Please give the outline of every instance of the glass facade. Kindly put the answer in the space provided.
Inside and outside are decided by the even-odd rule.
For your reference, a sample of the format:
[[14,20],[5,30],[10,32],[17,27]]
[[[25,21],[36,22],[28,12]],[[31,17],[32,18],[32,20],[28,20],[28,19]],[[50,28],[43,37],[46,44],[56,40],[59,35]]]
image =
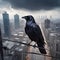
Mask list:
[[4,36],[5,36],[9,37],[11,33],[10,31],[10,27],[9,16],[6,11],[4,14],[3,12],[3,18],[4,30]]
[[19,29],[20,27],[19,15],[17,14],[15,15],[14,16],[14,21],[15,29]]

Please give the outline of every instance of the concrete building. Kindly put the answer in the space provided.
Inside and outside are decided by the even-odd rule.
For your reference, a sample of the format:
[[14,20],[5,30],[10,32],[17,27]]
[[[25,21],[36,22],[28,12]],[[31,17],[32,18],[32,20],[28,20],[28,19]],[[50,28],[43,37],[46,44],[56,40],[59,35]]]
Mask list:
[[10,28],[9,16],[10,15],[6,12],[3,13],[3,18],[4,30],[4,36],[9,37],[11,35]]
[[44,25],[45,23],[45,28],[48,28],[46,29],[50,28],[50,20],[48,19],[46,19]]
[[15,29],[19,29],[20,27],[19,15],[17,14],[15,15],[14,16],[14,21]]
[[60,22],[55,24],[56,26],[56,32],[59,33],[60,33]]

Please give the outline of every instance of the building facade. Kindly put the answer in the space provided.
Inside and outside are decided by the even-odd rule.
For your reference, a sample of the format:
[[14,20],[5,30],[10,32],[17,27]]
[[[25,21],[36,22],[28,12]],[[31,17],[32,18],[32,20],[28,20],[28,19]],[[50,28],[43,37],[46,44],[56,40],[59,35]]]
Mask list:
[[4,36],[10,37],[9,36],[11,35],[10,28],[9,16],[10,15],[6,12],[3,13],[3,18],[4,30]]
[[15,29],[19,29],[20,27],[19,15],[17,14],[15,15],[14,16],[14,23]]
[[46,29],[50,28],[50,20],[48,19],[46,19],[44,25],[45,23],[45,28],[48,28]]

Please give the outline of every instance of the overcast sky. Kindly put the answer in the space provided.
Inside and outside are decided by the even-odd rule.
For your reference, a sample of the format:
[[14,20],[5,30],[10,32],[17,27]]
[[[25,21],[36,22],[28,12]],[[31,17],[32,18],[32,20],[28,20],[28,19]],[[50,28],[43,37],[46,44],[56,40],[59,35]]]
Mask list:
[[2,0],[8,2],[12,5],[13,8],[23,8],[33,10],[46,9],[51,9],[55,8],[60,7],[60,0]]
[[5,10],[6,11],[9,13],[10,18],[13,18],[13,15],[17,13],[21,16],[27,15],[31,15],[30,14],[36,17],[43,16],[49,16],[47,17],[51,16],[55,16],[55,18],[58,17],[56,18],[60,18],[59,16],[60,14],[60,0],[0,0],[0,15],[2,19],[2,14]]

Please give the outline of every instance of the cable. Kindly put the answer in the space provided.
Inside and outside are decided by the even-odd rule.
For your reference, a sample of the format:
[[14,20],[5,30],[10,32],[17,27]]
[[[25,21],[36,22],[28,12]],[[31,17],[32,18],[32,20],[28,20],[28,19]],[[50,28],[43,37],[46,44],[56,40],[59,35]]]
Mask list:
[[60,57],[58,57],[47,55],[39,53],[31,52],[24,52],[22,51],[21,53],[33,54],[37,55],[41,55],[54,58],[60,58]]
[[[21,53],[33,54],[46,56],[49,57],[56,58],[60,58],[58,57],[52,56],[43,54],[32,52],[24,52],[22,51]],[[9,40],[5,40],[3,41],[7,41],[16,42],[22,44],[29,46],[35,47],[43,49],[43,48],[36,46],[35,46],[28,44],[21,42]],[[9,48],[9,50],[10,50],[10,49]]]
[[[45,56],[53,58],[60,58],[60,57],[57,57],[44,54],[32,52],[27,52],[21,51],[20,53],[28,54],[32,54],[39,55]],[[13,54],[8,54],[10,56]],[[9,50],[10,50],[10,49],[9,48]],[[14,51],[14,50],[13,49],[13,51]]]
[[[18,41],[16,41],[4,39],[2,40],[7,41],[16,42],[22,44],[29,46],[36,47],[42,49],[44,48],[32,45],[25,43]],[[46,49],[46,50],[50,51],[47,49]]]

